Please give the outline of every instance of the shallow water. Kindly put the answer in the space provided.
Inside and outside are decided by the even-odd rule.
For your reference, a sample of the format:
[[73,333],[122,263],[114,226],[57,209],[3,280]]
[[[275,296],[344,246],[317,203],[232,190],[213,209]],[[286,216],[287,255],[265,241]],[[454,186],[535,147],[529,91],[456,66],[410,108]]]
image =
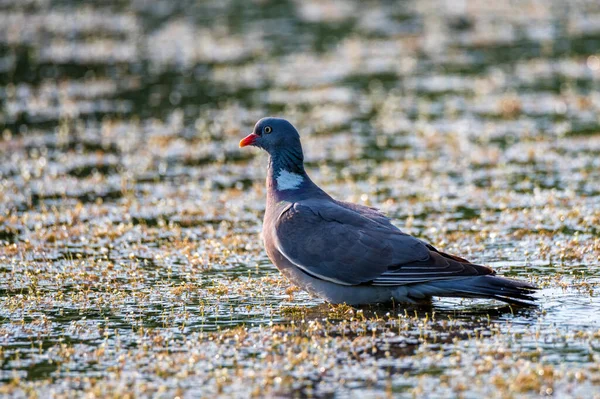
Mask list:
[[[428,0],[403,2],[270,1],[118,1],[84,5],[74,1],[8,1],[0,2],[0,131],[0,393],[20,397],[37,395],[157,396],[476,397],[515,396],[600,397],[600,90],[600,6],[595,2],[458,3]],[[399,226],[444,250],[493,267],[501,274],[532,281],[541,286],[538,308],[515,309],[486,300],[437,299],[426,308],[330,306],[290,286],[267,259],[259,239],[264,205],[266,154],[236,145],[264,115],[284,115],[300,129],[310,176],[336,198],[380,207]]]

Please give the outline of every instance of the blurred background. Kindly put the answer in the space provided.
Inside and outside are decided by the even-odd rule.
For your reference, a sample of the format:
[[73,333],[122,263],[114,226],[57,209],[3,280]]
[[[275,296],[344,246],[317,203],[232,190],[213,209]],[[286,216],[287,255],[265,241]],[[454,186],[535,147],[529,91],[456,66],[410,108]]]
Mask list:
[[[0,73],[4,146],[11,137],[22,139],[36,136],[43,144],[70,145],[77,155],[96,148],[104,155],[101,161],[133,173],[152,170],[154,164],[175,159],[199,162],[215,157],[236,158],[235,139],[265,115],[282,115],[293,120],[304,134],[336,135],[381,137],[374,145],[416,135],[443,136],[450,134],[469,141],[513,142],[525,138],[577,135],[598,131],[598,88],[600,72],[600,6],[594,1],[520,1],[508,2],[446,1],[181,1],[16,1],[4,0],[0,6]],[[147,152],[144,162],[129,163],[136,152]]]
[[[309,173],[317,183],[339,199],[377,206],[390,215],[399,226],[443,249],[492,266],[504,274],[532,280],[543,286],[542,314],[522,314],[522,325],[553,326],[547,342],[561,342],[554,326],[597,331],[599,302],[591,296],[600,281],[600,5],[597,0],[442,1],[228,0],[124,0],[87,2],[71,0],[0,0],[0,221],[1,381],[32,381],[60,376],[104,376],[118,363],[142,373],[151,391],[165,383],[172,394],[176,385],[145,365],[153,362],[131,348],[143,344],[181,346],[186,354],[207,345],[206,336],[185,341],[197,332],[287,320],[280,306],[318,306],[321,302],[291,288],[267,260],[259,237],[264,208],[266,155],[254,148],[238,149],[238,143],[262,116],[282,116],[293,122],[302,136]],[[547,362],[585,368],[594,362],[593,350],[583,343],[576,354],[551,347]],[[216,390],[212,377],[186,380],[203,394]],[[418,371],[431,377],[430,390],[440,386],[437,376],[454,366],[436,361],[442,371]],[[189,366],[201,370],[224,366],[218,356]],[[461,301],[438,301],[437,312],[455,312]],[[248,353],[243,378],[262,358]],[[116,392],[137,375],[123,374],[113,385]],[[79,385],[48,380],[60,392]],[[466,381],[465,389],[480,397],[482,388]],[[164,365],[164,372],[188,363],[188,359]],[[528,341],[532,348],[544,344],[538,334]],[[507,318],[500,312],[493,320],[502,324]],[[150,336],[138,333],[140,328],[152,329]],[[346,374],[347,382],[357,378],[360,373]]]

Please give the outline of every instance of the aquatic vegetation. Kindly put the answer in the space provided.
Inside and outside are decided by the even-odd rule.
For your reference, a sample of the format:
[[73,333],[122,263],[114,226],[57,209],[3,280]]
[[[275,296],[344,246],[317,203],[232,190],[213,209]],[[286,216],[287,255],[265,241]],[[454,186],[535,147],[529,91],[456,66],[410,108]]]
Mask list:
[[[562,2],[477,3],[457,9],[433,0],[396,4],[349,1],[288,1],[122,2],[85,5],[71,1],[4,1],[0,10],[0,394],[17,396],[70,395],[196,397],[304,396],[495,397],[554,395],[561,397],[593,397],[600,392],[600,94],[600,9],[596,1],[582,1],[565,6]],[[542,287],[538,309],[518,309],[487,301],[438,299],[426,308],[330,306],[289,285],[266,258],[260,238],[264,199],[264,154],[238,151],[237,144],[259,118],[269,114],[283,115],[301,128],[308,169],[313,179],[338,198],[379,207],[410,233],[511,276],[531,280]]]

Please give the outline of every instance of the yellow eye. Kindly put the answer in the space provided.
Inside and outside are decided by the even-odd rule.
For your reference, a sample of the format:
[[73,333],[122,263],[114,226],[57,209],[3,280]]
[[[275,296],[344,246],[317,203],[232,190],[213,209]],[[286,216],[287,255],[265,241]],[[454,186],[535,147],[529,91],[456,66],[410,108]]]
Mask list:
[[272,132],[272,128],[269,126],[265,126],[263,130],[265,134],[270,134]]

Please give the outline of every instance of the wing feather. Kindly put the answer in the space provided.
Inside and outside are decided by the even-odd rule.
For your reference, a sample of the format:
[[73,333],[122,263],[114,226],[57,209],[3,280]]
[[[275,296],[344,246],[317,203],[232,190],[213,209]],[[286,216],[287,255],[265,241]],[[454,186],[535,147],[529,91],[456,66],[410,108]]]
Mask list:
[[275,245],[278,251],[292,263],[312,276],[344,285],[371,284],[376,285],[400,285],[418,282],[462,277],[493,273],[489,268],[459,261],[460,258],[438,252],[428,244],[397,229],[382,214],[371,208],[332,201],[303,200],[286,207],[275,222]]

